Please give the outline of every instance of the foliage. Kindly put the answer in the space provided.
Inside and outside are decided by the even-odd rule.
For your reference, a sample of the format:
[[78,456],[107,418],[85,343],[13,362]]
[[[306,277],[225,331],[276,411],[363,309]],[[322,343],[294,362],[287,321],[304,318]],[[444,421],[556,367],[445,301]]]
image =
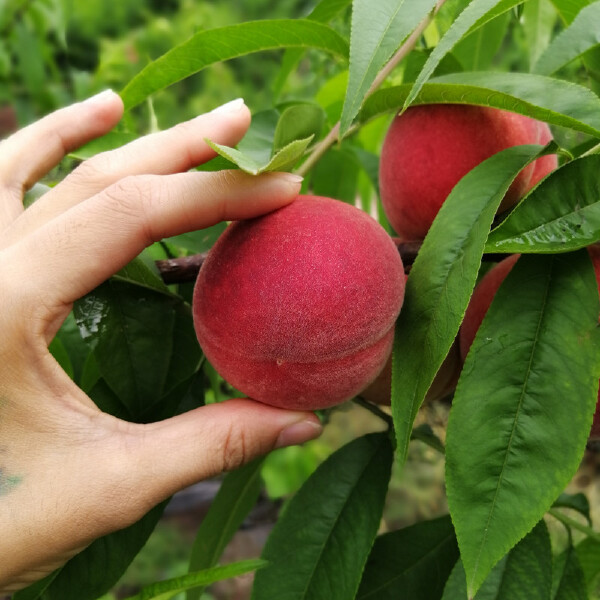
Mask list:
[[[585,247],[600,241],[598,158],[600,147],[600,2],[589,0],[385,0],[373,11],[373,0],[295,0],[246,3],[122,0],[109,11],[101,0],[4,0],[0,5],[0,102],[14,105],[22,122],[109,85],[121,90],[129,110],[117,131],[73,153],[74,162],[243,95],[254,113],[251,130],[236,149],[212,145],[221,156],[202,168],[241,168],[249,172],[293,168],[305,175],[305,189],[361,205],[391,230],[380,207],[377,173],[382,140],[392,116],[412,104],[459,103],[506,109],[550,123],[559,146],[521,146],[500,152],[469,172],[452,191],[421,246],[408,278],[405,303],[397,324],[392,375],[392,417],[373,407],[389,431],[358,437],[327,458],[306,479],[287,504],[266,545],[263,562],[217,567],[222,551],[255,502],[261,485],[259,461],[225,477],[222,490],[200,529],[187,577],[151,588],[135,597],[168,597],[196,585],[187,598],[198,598],[201,588],[220,577],[257,568],[253,600],[387,598],[462,600],[476,598],[597,598],[599,535],[593,531],[587,499],[562,494],[583,457],[597,399],[600,368],[597,283]],[[162,241],[79,302],[50,347],[58,361],[102,409],[129,420],[146,423],[237,394],[204,361],[192,330],[189,283],[165,285],[152,260],[207,251],[224,228],[220,226]],[[449,514],[378,535],[392,468],[402,469],[411,445],[425,443],[444,453],[444,445],[427,429],[412,430],[428,390],[455,339],[479,274],[500,253],[524,254],[501,288],[468,355],[452,401],[445,448]],[[137,525],[97,541],[50,578],[14,595],[15,600],[94,600],[109,591],[144,544],[164,507],[157,507]],[[494,215],[517,172],[541,155],[560,151],[562,164],[503,219]],[[553,516],[568,529],[568,542],[559,548],[545,523]],[[382,70],[399,49],[401,61],[389,72]],[[565,510],[576,510],[585,521],[565,517]],[[306,456],[309,470],[324,457]],[[267,459],[266,479],[275,465]]]

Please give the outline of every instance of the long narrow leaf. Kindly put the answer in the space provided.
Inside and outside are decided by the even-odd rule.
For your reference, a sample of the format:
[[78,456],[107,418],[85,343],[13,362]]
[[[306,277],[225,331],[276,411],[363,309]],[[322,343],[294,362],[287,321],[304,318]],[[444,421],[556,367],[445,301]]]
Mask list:
[[591,155],[568,163],[553,173],[528,195],[523,201],[490,235],[486,244],[486,251],[506,253],[545,253],[566,252],[585,247],[600,240],[600,180],[597,175],[600,168],[600,155]]
[[[470,104],[494,107],[527,115],[550,123],[580,131],[596,137],[600,137],[600,98],[588,89],[576,84],[538,75],[519,73],[505,73],[471,72],[438,77],[425,84],[415,99],[414,104],[450,103],[455,104]],[[403,105],[410,91],[410,85],[403,85],[375,92],[366,102],[359,116],[360,122],[364,122],[386,112],[396,110]]]
[[170,600],[175,596],[180,593],[200,586],[204,587],[213,583],[248,573],[265,567],[267,563],[263,560],[253,559],[191,573],[183,576],[164,581],[158,582],[146,587],[139,593],[134,596],[128,598],[127,600]]
[[[199,571],[216,565],[227,545],[242,523],[244,519],[255,504],[260,492],[261,481],[260,472],[264,459],[255,460],[239,469],[228,474],[225,478],[207,514],[197,532],[190,559],[189,572]],[[196,600],[200,598],[202,589],[198,588],[187,593],[187,600]]]
[[344,135],[358,112],[366,94],[377,75],[403,41],[419,24],[435,6],[436,0],[378,0],[377,9],[373,10],[373,0],[353,0],[353,7],[351,41],[350,46],[350,65],[348,86],[341,118],[340,135]]
[[588,600],[584,573],[575,549],[570,542],[568,548],[560,555],[556,557],[553,582],[557,592],[553,595],[553,600]]
[[404,104],[404,109],[411,105],[417,96],[423,84],[427,82],[442,59],[466,34],[473,31],[473,26],[479,23],[485,22],[486,15],[492,11],[503,0],[472,0],[462,12],[434,49],[418,77]]
[[570,25],[576,17],[579,12],[586,6],[598,0],[551,0],[552,4],[554,5],[562,20],[568,25]]
[[357,596],[357,600],[427,600],[440,597],[446,581],[458,557],[458,547],[450,518],[446,516],[434,520],[421,522],[406,528],[378,536],[369,557]]
[[348,57],[348,45],[342,37],[328,26],[310,20],[289,20],[282,19],[250,22],[199,32],[187,41],[174,48],[147,66],[122,90],[121,96],[127,110],[140,103],[153,93],[202,70],[209,65],[259,51],[279,49],[290,47],[318,48],[344,58]]
[[600,358],[595,337],[600,309],[596,279],[587,250],[575,253],[546,256],[522,255],[496,294],[469,352],[455,394],[447,431],[446,474],[449,504],[466,573],[470,597],[476,592],[496,562],[539,521],[575,473],[584,451],[597,399]]
[[292,499],[272,532],[263,552],[263,557],[271,564],[256,575],[252,600],[347,600],[355,597],[364,567],[379,525],[390,474],[393,451],[387,432],[361,437],[343,447],[322,464]]
[[418,410],[457,333],[475,283],[486,238],[497,208],[513,180],[520,170],[536,157],[540,146],[519,146],[502,151],[477,166],[458,183],[446,200],[427,234],[407,282],[404,304],[396,326],[392,373],[392,408],[396,432],[398,455],[401,462],[406,459],[412,426]]
[[[553,570],[550,537],[547,528],[543,520],[501,560],[495,565],[475,596],[473,600],[551,600],[551,586]],[[459,560],[452,572],[444,590],[442,600],[468,600],[465,573],[462,561]]]
[[561,32],[551,43],[540,57],[533,70],[537,73],[544,75],[550,75],[560,68],[593,48],[600,46],[600,3],[596,2],[582,9],[569,27]]

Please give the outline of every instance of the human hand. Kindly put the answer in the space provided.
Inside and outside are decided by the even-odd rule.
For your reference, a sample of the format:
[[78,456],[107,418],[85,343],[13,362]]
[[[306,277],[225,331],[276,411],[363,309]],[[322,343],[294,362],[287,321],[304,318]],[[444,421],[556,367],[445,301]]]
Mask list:
[[22,193],[73,149],[109,131],[119,120],[123,109],[120,97],[110,91],[56,112],[0,143],[0,500],[0,592],[13,592],[48,574],[99,537],[134,523],[156,504],[191,483],[234,468],[274,448],[302,442],[317,436],[322,428],[312,413],[284,411],[244,399],[207,406],[162,422],[144,425],[128,423],[101,412],[61,369],[47,348],[71,309],[72,303],[108,278],[155,240],[229,220],[248,218],[270,211],[291,201],[299,191],[299,179],[285,173],[252,177],[237,171],[206,173],[185,171],[215,156],[202,140],[207,137],[221,144],[235,145],[249,127],[250,113],[241,101],[88,160],[25,211]]

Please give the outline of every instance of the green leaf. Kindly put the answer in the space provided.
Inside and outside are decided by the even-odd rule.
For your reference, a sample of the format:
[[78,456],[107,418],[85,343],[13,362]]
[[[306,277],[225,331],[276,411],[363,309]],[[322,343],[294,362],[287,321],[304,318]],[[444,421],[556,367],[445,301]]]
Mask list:
[[[522,114],[553,124],[577,130],[600,138],[600,99],[588,89],[573,83],[536,75],[521,73],[466,72],[438,77],[423,87],[413,103],[418,104],[446,103],[488,106],[503,109]],[[359,116],[359,121],[364,122],[382,113],[395,110],[404,103],[410,89],[410,85],[403,85],[375,92],[366,102]]]
[[270,109],[253,114],[250,127],[237,147],[241,152],[252,157],[258,164],[265,164],[270,160],[273,153],[273,142],[278,123],[281,115],[279,111],[274,109]]
[[317,138],[320,134],[325,121],[325,112],[319,105],[308,103],[299,103],[288,107],[282,112],[275,131],[273,141],[273,154],[277,152],[296,140],[311,138]]
[[529,58],[530,71],[534,71],[533,67],[539,58],[549,45],[552,34],[553,28],[556,22],[556,12],[549,0],[529,0],[524,5],[523,14],[521,20],[525,33]]
[[421,522],[407,528],[385,534],[377,537],[367,563],[356,600],[439,600],[446,581],[459,555],[453,527],[450,518],[446,516],[434,520]]
[[[468,71],[477,70],[479,71],[489,69],[492,65],[493,60],[499,50],[506,35],[510,16],[507,12],[479,28],[469,34],[458,43],[450,56],[454,55],[459,61],[463,68]],[[442,65],[444,61],[440,61],[440,66]],[[437,71],[439,74],[439,67]]]
[[[473,600],[550,600],[552,572],[552,559],[550,538],[546,525],[542,519],[532,531],[511,550],[509,554],[496,564],[475,595]],[[441,600],[468,600],[465,573],[462,561],[458,561],[447,583]]]
[[127,84],[120,94],[127,110],[140,103],[152,94],[197,72],[213,64],[255,52],[289,47],[316,48],[344,58],[348,57],[348,45],[342,37],[328,26],[310,20],[289,20],[284,19],[249,22],[200,32],[148,65]]
[[588,600],[586,585],[584,574],[575,549],[570,542],[569,545],[565,551],[555,558],[553,576],[552,580],[553,586],[553,591],[552,600]]
[[275,171],[285,171],[291,169],[299,160],[303,155],[313,138],[313,135],[305,139],[295,140],[275,153],[271,159],[265,164],[259,164],[255,159],[239,150],[215,143],[207,139],[205,140],[208,145],[219,154],[237,165],[241,170],[252,175],[257,175],[261,173]]
[[214,226],[168,238],[165,241],[178,247],[196,253],[202,253],[208,251],[214,244],[227,227],[226,222],[220,222]]
[[581,10],[571,25],[560,33],[556,37],[540,57],[534,68],[535,72],[544,75],[549,75],[593,48],[600,46],[600,3],[596,2]]
[[331,455],[313,474],[289,503],[270,536],[263,552],[263,558],[271,564],[256,575],[252,600],[346,600],[355,596],[360,582],[361,576],[380,522],[390,474],[393,453],[388,433],[377,433],[358,438]]
[[264,560],[252,559],[199,571],[165,581],[158,582],[144,588],[137,594],[128,598],[127,600],[170,600],[180,593],[194,588],[203,587],[219,581],[242,575],[263,568],[267,564]]
[[160,400],[164,390],[173,349],[174,305],[177,301],[163,294],[121,281],[109,280],[75,303],[74,313],[83,338],[91,345],[101,374],[111,388],[133,415],[141,415]]
[[67,352],[72,371],[73,378],[78,385],[80,385],[84,365],[91,352],[88,346],[81,337],[80,332],[72,312],[71,312],[60,328],[56,336],[61,342]]
[[469,30],[469,34],[485,25],[500,16],[510,11],[516,12],[518,10],[522,13],[524,3],[532,0],[502,0],[496,4],[496,6],[484,14],[484,16],[479,19],[473,24]]
[[[239,469],[226,475],[216,496],[213,501],[209,510],[198,529],[190,557],[189,572],[198,571],[212,567],[216,565],[227,545],[257,501],[261,487],[260,473],[264,458],[255,460]],[[187,593],[187,600],[199,600],[202,590],[198,588]]]
[[581,565],[587,587],[590,591],[595,588],[600,577],[600,541],[587,537],[575,547],[579,563]]
[[598,169],[600,169],[600,155],[589,155],[566,164],[554,172],[537,186],[489,236],[485,250],[489,252],[526,253],[545,253],[564,252],[581,248],[600,240],[600,182],[598,178]]
[[[304,50],[292,48],[286,50],[283,56],[279,72],[272,85],[275,97],[279,96],[289,75],[294,69],[302,57]],[[345,9],[351,2],[351,0],[321,0],[306,18],[315,21],[322,23],[327,23]]]
[[354,153],[351,149],[343,147],[339,149],[335,148],[328,151],[316,165],[312,173],[311,181],[313,192],[317,195],[338,199],[352,204],[356,201],[358,177],[360,166]]
[[590,526],[592,526],[592,522],[590,514],[590,506],[587,497],[582,493],[572,494],[562,493],[553,504],[553,508],[566,508],[574,510],[578,512],[583,516],[584,516]]
[[304,139],[301,139],[291,142],[284,147],[276,151],[268,164],[262,167],[260,172],[283,171],[287,171],[292,169],[303,155],[310,144],[314,136],[312,135]]
[[359,110],[365,96],[382,67],[386,64],[403,41],[419,24],[435,6],[436,0],[377,0],[377,10],[373,10],[372,0],[354,0],[353,4],[349,80],[341,118],[340,132],[342,136],[347,132]]
[[475,27],[481,26],[487,21],[490,14],[502,0],[472,0],[457,18],[430,55],[424,67],[409,93],[404,103],[404,109],[411,105],[418,95],[422,87],[432,75],[442,58],[468,33],[472,33]]
[[330,21],[346,8],[351,2],[351,0],[321,0],[313,9],[307,18],[321,23],[326,23]]
[[158,272],[154,263],[147,264],[141,257],[137,257],[124,267],[113,276],[113,280],[120,281],[145,288],[152,291],[159,292],[172,296],[169,288],[165,285]]
[[567,25],[571,24],[581,10],[586,6],[596,1],[597,0],[551,0],[557,11],[562,19]]
[[245,154],[239,150],[213,142],[206,138],[205,141],[213,150],[245,172],[256,176],[261,170],[262,165],[249,155]]
[[537,523],[576,472],[585,448],[597,400],[600,359],[594,336],[600,311],[595,275],[587,251],[564,255],[538,256],[523,255],[517,262],[496,294],[468,354],[454,397],[448,425],[446,444],[446,478],[449,504],[467,576],[470,595],[477,590],[495,563]]
[[392,371],[392,410],[396,433],[398,458],[403,463],[406,459],[412,426],[418,410],[457,333],[476,281],[486,237],[497,209],[511,183],[520,170],[536,157],[539,146],[520,146],[507,149],[489,158],[474,169],[457,184],[442,206],[428,233],[418,254],[407,281],[404,303],[396,325]]
[[[463,565],[460,558],[455,565],[447,582],[441,600],[468,600],[466,584],[466,576]],[[508,554],[500,560],[494,567],[472,600],[497,600],[497,594],[501,583],[508,558]]]
[[189,380],[198,370],[203,356],[194,329],[192,313],[190,306],[180,301],[172,309],[173,318],[172,349],[162,394],[161,402],[179,385]]
[[69,157],[81,160],[86,160],[100,153],[116,149],[140,137],[133,133],[113,131],[89,142],[83,146],[69,153]]

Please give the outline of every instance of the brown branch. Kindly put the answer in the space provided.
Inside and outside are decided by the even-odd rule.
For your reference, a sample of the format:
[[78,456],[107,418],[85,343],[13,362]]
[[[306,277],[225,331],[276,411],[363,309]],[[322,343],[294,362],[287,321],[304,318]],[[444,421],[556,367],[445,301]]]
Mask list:
[[156,265],[163,280],[167,284],[193,282],[197,277],[199,270],[207,256],[207,252],[184,257],[160,260],[156,260]]

